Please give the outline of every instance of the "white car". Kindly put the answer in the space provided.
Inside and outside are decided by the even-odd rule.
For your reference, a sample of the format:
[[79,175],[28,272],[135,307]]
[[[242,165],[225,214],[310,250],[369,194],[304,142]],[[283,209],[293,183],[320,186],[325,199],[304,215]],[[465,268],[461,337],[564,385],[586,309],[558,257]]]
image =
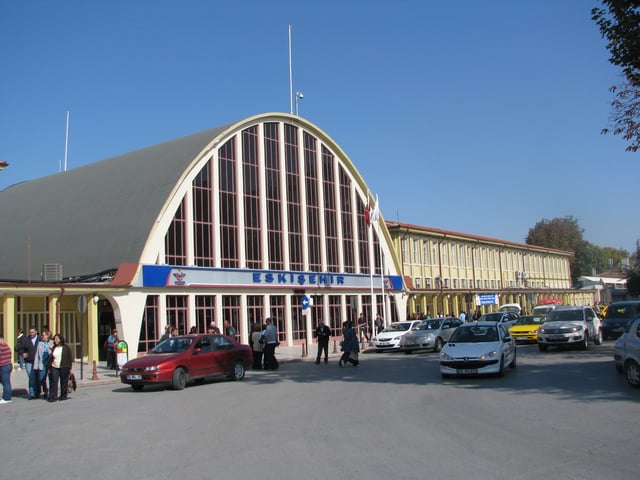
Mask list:
[[372,340],[374,344],[376,351],[391,350],[400,350],[400,339],[405,335],[409,333],[413,327],[421,322],[421,320],[411,320],[407,321],[395,322],[390,324],[376,335]]
[[587,306],[560,306],[548,314],[544,323],[539,329],[537,338],[538,346],[540,351],[547,351],[550,346],[573,346],[586,351],[591,341],[600,346],[603,341],[603,335],[600,323],[600,319],[592,308]]
[[516,368],[517,353],[515,340],[510,335],[505,326],[494,322],[479,322],[460,325],[452,335],[441,351],[440,356],[440,369],[443,379],[452,375],[496,374],[502,377],[505,367]]
[[630,385],[636,388],[640,388],[640,317],[635,317],[628,330],[616,341],[614,353],[614,359],[616,368],[620,373],[624,373]]

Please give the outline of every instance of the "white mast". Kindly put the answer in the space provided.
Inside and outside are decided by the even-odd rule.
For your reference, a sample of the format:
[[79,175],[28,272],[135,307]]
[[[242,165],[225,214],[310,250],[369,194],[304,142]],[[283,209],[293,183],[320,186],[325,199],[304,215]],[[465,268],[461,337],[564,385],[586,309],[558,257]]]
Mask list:
[[290,98],[290,114],[293,114],[293,91],[292,68],[292,37],[291,33],[292,27],[290,23],[288,27],[289,49],[289,76]]
[[69,110],[67,110],[66,113],[66,128],[65,143],[64,164],[64,171],[68,170],[67,169],[68,151],[69,126]]

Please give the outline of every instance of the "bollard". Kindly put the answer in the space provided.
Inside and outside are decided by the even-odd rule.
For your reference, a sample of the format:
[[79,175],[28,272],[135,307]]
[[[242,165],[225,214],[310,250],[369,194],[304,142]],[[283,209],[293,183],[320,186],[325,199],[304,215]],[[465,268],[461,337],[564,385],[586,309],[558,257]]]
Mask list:
[[335,353],[339,352],[337,350],[337,342],[334,338],[333,347],[333,352],[331,353]]
[[305,345],[303,342],[302,347],[302,353],[301,357],[304,358],[307,356],[306,353],[305,349]]
[[99,380],[97,372],[97,364],[95,360],[93,362],[93,374],[91,378],[91,380]]

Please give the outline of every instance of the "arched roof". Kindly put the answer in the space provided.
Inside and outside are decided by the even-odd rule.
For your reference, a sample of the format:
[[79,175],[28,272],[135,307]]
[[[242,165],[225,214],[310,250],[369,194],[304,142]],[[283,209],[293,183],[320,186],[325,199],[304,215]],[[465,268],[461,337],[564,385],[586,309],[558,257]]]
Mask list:
[[[64,279],[83,279],[98,273],[115,269],[123,263],[139,263],[152,229],[187,174],[206,152],[223,142],[232,134],[250,125],[263,121],[283,121],[301,126],[319,137],[339,156],[362,190],[366,192],[366,185],[355,167],[338,145],[318,127],[297,116],[281,113],[268,113],[255,116],[56,174],[14,185],[0,192],[0,223],[3,232],[0,236],[0,281],[40,281],[43,264],[61,264]],[[383,234],[389,239],[387,230],[383,228]]]
[[0,223],[2,230],[0,237],[0,280],[40,281],[43,264],[62,264],[64,278],[84,276],[119,267],[121,263],[137,263],[149,233],[167,198],[186,168],[210,142],[230,126],[225,125],[45,177],[14,185],[0,192]]

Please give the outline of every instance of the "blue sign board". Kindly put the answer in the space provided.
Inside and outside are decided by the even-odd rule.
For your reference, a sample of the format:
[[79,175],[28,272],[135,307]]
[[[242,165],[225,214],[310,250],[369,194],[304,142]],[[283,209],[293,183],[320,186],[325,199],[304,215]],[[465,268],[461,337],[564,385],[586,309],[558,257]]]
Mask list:
[[310,300],[308,296],[304,295],[301,300],[302,308],[304,310],[308,309],[309,307]]

